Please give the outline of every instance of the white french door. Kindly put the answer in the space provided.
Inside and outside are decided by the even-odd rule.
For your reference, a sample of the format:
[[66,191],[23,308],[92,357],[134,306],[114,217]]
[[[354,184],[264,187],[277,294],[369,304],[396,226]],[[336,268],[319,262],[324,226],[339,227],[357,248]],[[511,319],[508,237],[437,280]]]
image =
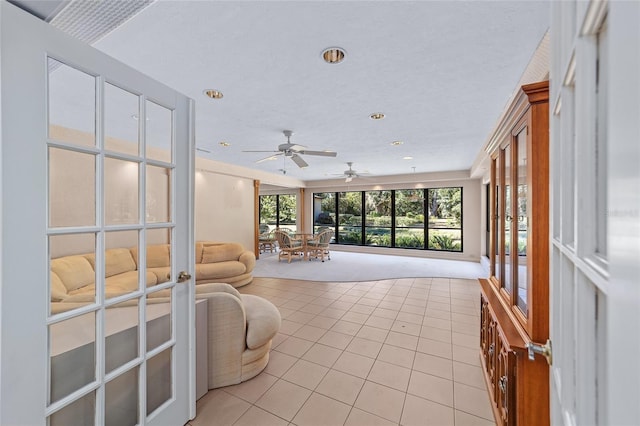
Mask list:
[[631,2],[590,0],[552,3],[551,130],[551,304],[551,339],[553,343],[553,364],[550,369],[551,397],[551,425],[640,425],[640,369],[637,357],[640,350],[640,287],[637,280],[640,275],[640,108],[640,2]]
[[195,413],[194,354],[194,289],[188,275],[194,269],[193,208],[193,101],[85,44],[66,35],[4,1],[0,5],[1,81],[1,238],[0,409],[0,424],[51,425],[89,424],[122,425],[182,425]]

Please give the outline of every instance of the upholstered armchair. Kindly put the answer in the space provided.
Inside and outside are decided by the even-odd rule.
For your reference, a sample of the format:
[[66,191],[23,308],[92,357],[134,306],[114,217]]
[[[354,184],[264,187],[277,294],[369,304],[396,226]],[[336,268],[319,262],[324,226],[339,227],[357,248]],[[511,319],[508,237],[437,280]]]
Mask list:
[[309,259],[312,255],[315,257],[321,257],[322,262],[324,262],[325,256],[326,254],[329,261],[330,257],[329,245],[334,234],[334,231],[330,229],[326,229],[316,235],[316,237],[307,241],[307,251],[309,255]]
[[288,256],[288,263],[290,263],[293,255],[297,255],[304,254],[305,246],[303,239],[298,239],[291,237],[288,233],[281,230],[275,230],[274,234],[278,242],[280,250],[278,257],[279,262],[283,256]]
[[240,383],[257,375],[267,366],[272,340],[280,328],[281,318],[279,311],[271,302],[258,296],[241,294],[231,285],[219,283],[196,285],[196,299],[208,299],[208,388],[211,389]]

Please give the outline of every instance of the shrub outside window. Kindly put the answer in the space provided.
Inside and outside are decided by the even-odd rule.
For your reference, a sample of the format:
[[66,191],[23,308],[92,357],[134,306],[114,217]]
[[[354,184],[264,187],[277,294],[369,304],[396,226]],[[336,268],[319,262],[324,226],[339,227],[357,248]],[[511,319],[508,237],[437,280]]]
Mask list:
[[279,195],[263,195],[259,197],[260,211],[260,224],[268,224],[270,232],[277,228],[293,232],[297,232],[296,219],[296,199],[296,195],[281,194]]

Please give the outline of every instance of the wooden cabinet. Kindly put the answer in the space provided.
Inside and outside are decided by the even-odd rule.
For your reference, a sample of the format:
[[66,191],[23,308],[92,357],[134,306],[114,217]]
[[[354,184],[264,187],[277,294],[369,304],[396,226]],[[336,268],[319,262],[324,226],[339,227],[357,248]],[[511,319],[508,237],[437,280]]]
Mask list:
[[539,357],[529,361],[526,347],[529,342],[546,342],[549,332],[549,293],[548,289],[549,235],[549,206],[548,85],[547,81],[523,86],[491,137],[487,150],[491,158],[490,211],[490,278],[481,280],[481,359],[496,421],[499,425],[549,425],[549,371],[545,358]]

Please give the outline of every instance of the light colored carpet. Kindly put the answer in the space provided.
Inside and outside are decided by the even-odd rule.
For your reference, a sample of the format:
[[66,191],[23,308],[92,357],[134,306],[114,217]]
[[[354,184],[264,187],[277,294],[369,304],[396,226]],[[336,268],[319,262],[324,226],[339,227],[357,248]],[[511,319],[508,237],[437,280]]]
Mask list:
[[331,260],[327,260],[323,263],[319,260],[304,261],[300,258],[292,260],[290,265],[285,258],[279,262],[277,253],[265,253],[261,254],[253,273],[255,277],[266,277],[299,279],[321,281],[365,281],[395,278],[432,277],[459,278],[474,279],[488,276],[488,273],[479,262],[433,259],[403,256],[331,251]]

